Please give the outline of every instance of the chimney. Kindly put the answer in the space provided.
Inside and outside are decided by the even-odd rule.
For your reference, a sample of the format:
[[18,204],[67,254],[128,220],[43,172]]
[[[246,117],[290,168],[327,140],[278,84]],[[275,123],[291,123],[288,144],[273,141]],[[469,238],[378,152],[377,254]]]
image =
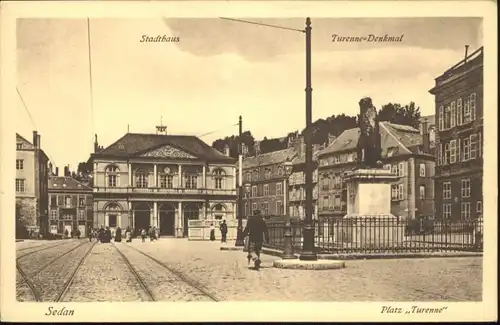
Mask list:
[[255,155],[257,156],[260,155],[260,141],[255,141],[254,144]]
[[41,137],[38,133],[37,138],[37,143],[39,148],[41,148]]
[[33,131],[33,145],[36,147],[34,148],[38,148],[38,135],[37,131]]
[[59,167],[55,167],[55,176],[59,176]]
[[226,144],[224,148],[224,154],[229,157],[230,155],[230,149],[229,145]]
[[427,119],[424,119],[421,124],[422,130],[422,135],[423,149],[424,153],[429,153],[430,151],[430,139],[428,129],[428,123]]
[[333,142],[336,138],[337,137],[329,133],[328,136],[328,140],[327,144],[328,146],[333,143]]
[[51,162],[49,160],[48,167],[48,171],[49,173],[47,174],[52,175],[53,170],[53,166]]
[[99,147],[97,138],[97,134],[95,134],[94,150],[94,153],[97,153],[99,151]]
[[465,45],[465,52],[464,63],[467,62],[468,51],[469,45]]
[[297,137],[296,141],[295,139],[294,147],[295,151],[299,157],[303,154],[305,153],[305,147],[304,136],[301,135]]

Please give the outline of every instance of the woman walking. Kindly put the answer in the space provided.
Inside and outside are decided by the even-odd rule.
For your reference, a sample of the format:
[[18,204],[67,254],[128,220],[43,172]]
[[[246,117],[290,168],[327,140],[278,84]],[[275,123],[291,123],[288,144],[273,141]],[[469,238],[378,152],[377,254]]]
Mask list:
[[215,228],[213,223],[211,223],[210,230],[210,241],[215,241]]

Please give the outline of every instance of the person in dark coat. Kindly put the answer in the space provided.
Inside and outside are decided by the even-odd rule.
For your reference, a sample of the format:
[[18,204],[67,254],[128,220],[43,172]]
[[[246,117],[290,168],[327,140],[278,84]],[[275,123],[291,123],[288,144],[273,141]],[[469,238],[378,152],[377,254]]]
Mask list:
[[121,242],[121,229],[119,226],[116,230],[115,234],[115,238],[114,241],[117,242]]
[[64,237],[67,238],[68,238],[69,233],[67,229],[64,231]]
[[105,242],[105,230],[103,226],[101,226],[101,228],[99,230],[98,236],[99,240],[101,243]]
[[221,242],[224,243],[226,242],[227,232],[228,232],[228,228],[225,220],[224,219],[220,225],[221,237]]
[[111,239],[112,236],[111,231],[109,227],[106,227],[105,234],[105,241],[106,243],[110,243]]
[[76,230],[76,235],[77,239],[80,239],[81,233],[79,229]]
[[258,270],[261,264],[260,255],[264,239],[268,242],[269,240],[269,235],[267,225],[265,221],[262,217],[259,210],[256,210],[253,216],[249,218],[249,219],[243,233],[244,238],[248,236],[249,248],[247,257],[249,261],[253,260],[255,269]]

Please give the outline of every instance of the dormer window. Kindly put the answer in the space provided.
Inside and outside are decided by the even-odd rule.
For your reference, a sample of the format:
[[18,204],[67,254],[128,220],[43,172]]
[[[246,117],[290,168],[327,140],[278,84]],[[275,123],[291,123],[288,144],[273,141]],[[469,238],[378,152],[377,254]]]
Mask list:
[[119,144],[118,146],[119,150],[124,150],[124,148],[125,148],[123,144]]
[[393,148],[389,148],[387,154],[388,157],[392,157],[394,154],[395,149]]
[[23,145],[22,143],[16,143],[16,149],[22,149]]

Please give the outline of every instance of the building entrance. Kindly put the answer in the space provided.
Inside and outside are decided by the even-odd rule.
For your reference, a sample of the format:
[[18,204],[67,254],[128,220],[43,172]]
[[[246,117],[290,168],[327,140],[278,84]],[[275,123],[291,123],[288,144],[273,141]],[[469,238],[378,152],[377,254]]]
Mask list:
[[134,231],[136,235],[140,235],[141,228],[142,229],[146,229],[144,230],[148,231],[151,224],[150,223],[150,218],[151,210],[150,206],[146,203],[140,203],[134,206]]
[[189,203],[191,204],[187,204],[184,208],[184,215],[183,219],[184,223],[183,228],[183,235],[184,237],[188,237],[189,233],[189,220],[198,220],[199,218],[199,205],[194,203]]
[[174,236],[175,234],[175,207],[171,204],[162,204],[159,208],[160,227],[159,232],[160,230],[160,235],[167,236]]

